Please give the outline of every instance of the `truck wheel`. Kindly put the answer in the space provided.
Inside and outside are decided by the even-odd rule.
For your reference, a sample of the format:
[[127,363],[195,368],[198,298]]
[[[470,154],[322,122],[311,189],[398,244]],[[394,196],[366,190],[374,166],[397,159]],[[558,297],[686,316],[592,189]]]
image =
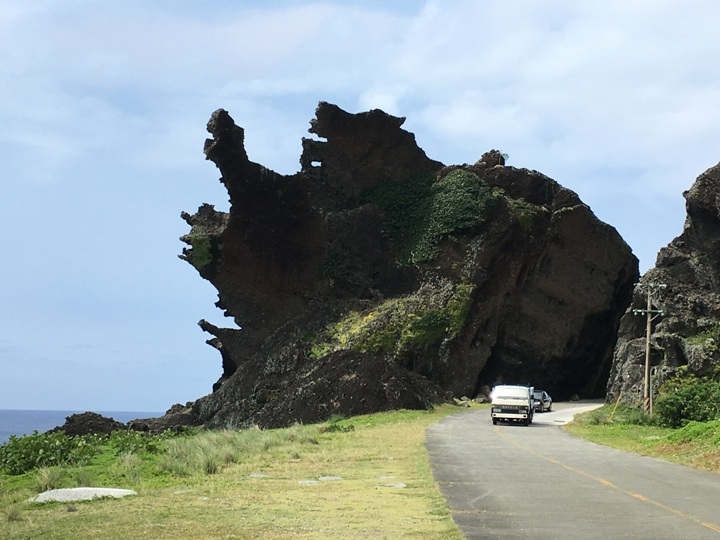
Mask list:
[[493,425],[497,425],[497,420],[496,418],[492,418],[492,421]]

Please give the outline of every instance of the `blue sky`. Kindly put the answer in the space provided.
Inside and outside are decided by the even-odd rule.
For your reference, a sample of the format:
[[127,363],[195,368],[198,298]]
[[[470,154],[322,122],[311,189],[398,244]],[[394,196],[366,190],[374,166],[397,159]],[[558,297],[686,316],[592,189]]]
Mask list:
[[720,54],[720,4],[706,1],[608,0],[601,2],[554,1],[438,0],[392,2],[373,0],[202,2],[196,1],[0,0],[0,226],[4,232],[0,287],[0,408],[34,409],[160,411],[207,394],[222,371],[220,358],[196,323],[201,317],[224,327],[231,324],[214,305],[218,293],[178,256],[184,246],[178,238],[189,230],[179,214],[207,202],[226,210],[227,198],[214,165],[204,160],[205,125],[212,111],[224,107],[245,130],[249,158],[286,175],[298,170],[301,145],[318,101],[330,101],[353,113],[378,108],[407,119],[405,126],[430,157],[448,164],[473,162],[492,147],[510,155],[508,165],[536,169],[578,193],[599,218],[617,228],[639,258],[642,272],[653,266],[658,250],[681,233],[685,215],[683,193],[700,173],[720,160],[720,75],[715,67]]

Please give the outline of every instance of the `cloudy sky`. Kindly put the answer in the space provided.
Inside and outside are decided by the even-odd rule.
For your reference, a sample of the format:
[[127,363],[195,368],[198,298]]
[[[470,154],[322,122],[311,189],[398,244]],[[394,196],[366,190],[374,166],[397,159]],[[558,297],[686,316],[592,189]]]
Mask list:
[[599,218],[615,227],[639,257],[641,272],[653,266],[658,250],[680,234],[685,216],[683,193],[700,173],[720,160],[720,39],[720,3],[695,0],[606,0],[597,3],[572,0],[326,0],[198,1],[0,0],[0,227],[4,231],[0,275],[0,409],[30,409],[156,411],[206,395],[221,372],[221,360],[196,323],[201,317],[224,327],[230,324],[214,306],[217,291],[178,256],[184,246],[178,239],[190,229],[179,216],[205,202],[227,210],[227,197],[213,163],[204,160],[205,125],[212,111],[224,107],[244,130],[250,159],[286,175],[298,171],[301,145],[319,100],[333,102],[351,113],[377,108],[408,119],[404,125],[430,157],[447,164],[473,163],[492,147],[509,155],[508,165],[538,170],[578,193]]

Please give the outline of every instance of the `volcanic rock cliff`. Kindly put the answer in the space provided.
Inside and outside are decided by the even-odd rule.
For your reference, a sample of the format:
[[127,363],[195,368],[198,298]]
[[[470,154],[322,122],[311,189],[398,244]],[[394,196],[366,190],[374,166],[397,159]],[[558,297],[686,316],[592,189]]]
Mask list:
[[474,397],[497,382],[529,383],[547,390],[557,399],[604,396],[617,329],[638,278],[637,260],[615,229],[599,221],[576,194],[536,171],[508,167],[499,151],[489,151],[473,165],[446,166],[427,157],[412,134],[400,128],[405,120],[376,110],[354,115],[321,101],[309,131],[317,137],[304,140],[300,172],[285,177],[249,160],[244,147],[244,132],[223,109],[211,114],[204,154],[218,166],[231,201],[228,214],[205,204],[193,215],[182,213],[191,230],[182,240],[188,245],[182,256],[219,290],[217,306],[234,319],[237,328],[219,328],[205,321],[199,322],[222,358],[223,373],[210,394],[167,415],[211,427],[280,426],[321,421],[333,415],[355,415],[397,408],[424,408],[456,396]]
[[649,361],[652,395],[656,396],[660,386],[681,367],[698,376],[712,375],[720,366],[720,228],[720,163],[701,174],[689,190],[684,193],[687,215],[682,234],[659,252],[655,266],[644,275],[634,291],[632,303],[621,321],[611,374],[608,384],[607,401],[613,401],[619,398],[626,403],[637,406],[643,404],[646,354],[647,320],[645,313],[649,292],[652,312]]

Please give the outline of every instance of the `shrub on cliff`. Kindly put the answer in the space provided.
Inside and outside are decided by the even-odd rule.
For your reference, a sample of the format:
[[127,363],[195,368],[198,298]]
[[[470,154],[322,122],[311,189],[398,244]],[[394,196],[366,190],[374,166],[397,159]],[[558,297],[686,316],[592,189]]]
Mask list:
[[670,427],[681,427],[692,421],[706,422],[720,419],[720,382],[706,378],[699,378],[682,370],[678,375],[664,383],[656,402],[654,411],[662,425]]

